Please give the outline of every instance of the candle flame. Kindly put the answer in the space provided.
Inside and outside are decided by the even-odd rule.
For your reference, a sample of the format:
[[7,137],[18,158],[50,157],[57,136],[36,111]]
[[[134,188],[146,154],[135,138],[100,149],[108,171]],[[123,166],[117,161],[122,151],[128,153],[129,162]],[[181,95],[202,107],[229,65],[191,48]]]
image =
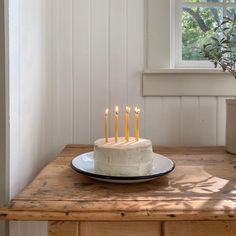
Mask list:
[[117,105],[115,108],[115,112],[118,113],[119,109]]
[[108,115],[109,110],[108,107],[105,111],[105,115]]
[[135,108],[135,113],[139,113],[140,112],[140,108],[136,107]]
[[126,106],[126,112],[129,113],[130,113],[131,109],[129,106]]

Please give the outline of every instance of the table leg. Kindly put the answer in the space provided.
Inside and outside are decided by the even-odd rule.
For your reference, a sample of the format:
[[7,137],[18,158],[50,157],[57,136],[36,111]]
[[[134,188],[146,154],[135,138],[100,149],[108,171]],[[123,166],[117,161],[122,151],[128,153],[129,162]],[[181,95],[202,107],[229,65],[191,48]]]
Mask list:
[[48,224],[48,236],[79,236],[79,224],[78,222],[60,221],[49,221]]

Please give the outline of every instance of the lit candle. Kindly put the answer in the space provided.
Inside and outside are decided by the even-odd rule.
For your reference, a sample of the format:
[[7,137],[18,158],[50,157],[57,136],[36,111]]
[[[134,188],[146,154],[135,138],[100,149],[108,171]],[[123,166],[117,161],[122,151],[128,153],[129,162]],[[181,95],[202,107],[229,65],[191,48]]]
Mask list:
[[128,143],[129,140],[129,114],[131,109],[129,108],[131,107],[126,106],[125,121],[125,138]]
[[115,111],[115,118],[114,116],[115,122],[115,143],[119,142],[118,141],[118,110],[119,112],[118,106],[116,106]]
[[104,119],[105,133],[105,142],[108,143],[108,114],[109,110],[107,108],[105,111]]
[[139,115],[140,109],[136,107],[135,108],[135,133],[136,141],[139,141]]

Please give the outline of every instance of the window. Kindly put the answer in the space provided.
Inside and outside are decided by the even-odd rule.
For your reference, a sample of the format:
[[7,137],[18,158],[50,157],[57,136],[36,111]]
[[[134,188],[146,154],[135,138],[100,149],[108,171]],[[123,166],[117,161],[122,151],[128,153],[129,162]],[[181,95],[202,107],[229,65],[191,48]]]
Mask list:
[[201,67],[199,68],[208,67],[212,67],[212,64],[206,61],[201,53],[202,46],[210,36],[213,36],[215,27],[219,26],[223,19],[223,16],[233,17],[235,13],[236,5],[235,0],[173,0],[172,5],[172,15],[174,15],[172,28],[174,31],[173,35],[175,39],[173,47],[175,50],[174,61],[175,59],[175,67],[179,68],[188,67]]
[[[218,21],[222,21],[223,16],[231,14],[235,11],[236,5],[236,0],[145,0],[146,6],[146,33],[145,42],[146,46],[145,53],[145,70],[143,74],[143,96],[236,96],[236,80],[230,75],[214,68],[212,63],[205,61],[197,51],[201,41],[211,35],[213,29],[217,24]],[[201,31],[205,31],[207,35],[202,34]]]

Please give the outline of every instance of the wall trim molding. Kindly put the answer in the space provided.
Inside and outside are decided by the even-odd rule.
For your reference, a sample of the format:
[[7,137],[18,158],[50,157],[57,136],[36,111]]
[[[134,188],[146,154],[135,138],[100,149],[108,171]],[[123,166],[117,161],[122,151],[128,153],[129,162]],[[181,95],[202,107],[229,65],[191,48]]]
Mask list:
[[224,97],[231,96],[236,96],[236,79],[234,79],[232,75],[215,70],[171,70],[168,69],[166,70],[143,72],[143,83],[142,92],[144,97],[149,96],[220,96]]

